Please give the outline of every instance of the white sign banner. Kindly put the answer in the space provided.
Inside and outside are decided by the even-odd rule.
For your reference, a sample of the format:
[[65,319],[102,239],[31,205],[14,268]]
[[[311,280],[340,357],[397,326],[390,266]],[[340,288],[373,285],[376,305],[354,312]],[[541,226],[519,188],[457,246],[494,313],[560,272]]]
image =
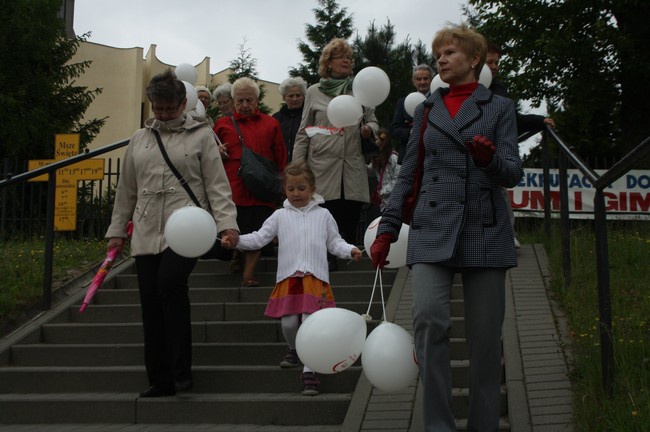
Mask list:
[[[603,191],[608,219],[623,219],[650,220],[650,170],[632,170],[611,184]],[[509,191],[512,207],[517,217],[544,217],[544,179],[543,170],[526,168],[520,183]],[[579,170],[571,169],[567,171],[567,179],[570,217],[577,219],[593,219],[595,188]],[[552,169],[549,174],[549,182],[551,194],[551,210],[553,217],[559,217],[560,205],[559,169]],[[597,174],[602,175],[607,170],[594,170]]]

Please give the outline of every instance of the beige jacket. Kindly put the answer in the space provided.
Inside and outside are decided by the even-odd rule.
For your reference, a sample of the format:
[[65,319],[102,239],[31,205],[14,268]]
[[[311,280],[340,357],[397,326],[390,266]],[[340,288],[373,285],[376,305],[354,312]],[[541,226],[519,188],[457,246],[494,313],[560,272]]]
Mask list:
[[[327,118],[327,107],[332,98],[319,91],[319,83],[310,87],[306,94],[301,123],[294,145],[292,160],[305,160],[314,172],[316,179],[317,192],[327,201],[341,198],[341,186],[343,182],[345,199],[369,203],[368,175],[364,157],[361,148],[360,124],[344,128],[342,134],[328,135],[318,133],[310,138],[307,134],[305,127],[314,126],[328,128],[334,128]],[[376,135],[378,126],[374,112],[374,108],[367,108],[365,116],[366,123]]]
[[204,209],[210,210],[217,224],[218,233],[228,228],[238,230],[236,219],[236,208],[232,200],[231,190],[213,134],[206,121],[200,121],[184,115],[177,119],[166,122],[150,119],[146,121],[145,128],[136,131],[128,144],[117,189],[111,223],[106,234],[106,238],[119,237],[126,238],[125,229],[129,220],[133,220],[134,228],[131,243],[131,255],[159,254],[168,246],[164,237],[164,224],[173,211],[184,206],[194,205],[192,201],[164,160],[151,129],[157,129],[170,159],[187,182]]

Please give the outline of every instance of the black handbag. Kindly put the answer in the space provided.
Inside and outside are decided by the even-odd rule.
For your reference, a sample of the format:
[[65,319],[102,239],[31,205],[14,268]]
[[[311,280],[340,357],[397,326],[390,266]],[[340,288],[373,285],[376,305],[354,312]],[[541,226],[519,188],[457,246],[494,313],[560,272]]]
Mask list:
[[241,131],[235,119],[231,116],[232,121],[237,131],[242,148],[242,154],[240,163],[240,167],[237,174],[242,180],[247,189],[259,200],[266,202],[280,203],[282,199],[282,184],[279,170],[276,164],[271,160],[255,152],[245,145]]
[[[194,203],[197,207],[201,207],[200,202],[178,170],[171,161],[164,147],[160,136],[157,130],[152,129],[153,134],[154,134],[163,157],[171,170]],[[221,245],[221,241],[219,236],[216,237],[215,242],[210,250],[200,257],[200,259],[214,259],[226,261],[231,260],[234,254],[234,250],[223,248]]]

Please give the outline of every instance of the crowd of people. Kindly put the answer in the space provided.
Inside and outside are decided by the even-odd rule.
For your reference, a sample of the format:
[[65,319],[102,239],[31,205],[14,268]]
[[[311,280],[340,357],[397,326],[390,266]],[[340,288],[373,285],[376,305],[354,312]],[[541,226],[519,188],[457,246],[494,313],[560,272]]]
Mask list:
[[[178,208],[194,204],[169,166],[173,163],[202,206],[213,215],[223,246],[235,250],[229,271],[242,274],[242,288],[260,286],[254,272],[260,256],[277,254],[278,270],[265,315],[279,320],[289,349],[279,366],[296,368],[300,363],[294,344],[299,325],[318,309],[335,306],[329,273],[337,270],[337,258],[360,260],[362,253],[355,245],[359,218],[363,209],[376,204],[382,216],[370,254],[374,268],[382,268],[404,222],[410,224],[406,262],[412,271],[414,340],[424,391],[424,420],[427,431],[456,430],[452,411],[449,350],[450,290],[455,273],[463,277],[466,330],[470,356],[470,405],[468,430],[498,430],[501,376],[501,327],[504,315],[506,270],[517,265],[514,224],[506,189],[517,184],[523,173],[517,142],[518,133],[554,125],[552,119],[519,115],[497,76],[500,51],[467,25],[450,25],[437,32],[431,45],[440,78],[450,86],[429,91],[435,69],[425,64],[415,66],[412,77],[413,87],[427,98],[411,115],[405,111],[404,98],[398,99],[392,124],[380,127],[373,108],[365,108],[363,122],[336,129],[328,118],[327,107],[336,96],[353,94],[353,50],[347,41],[336,37],[323,48],[319,61],[320,82],[310,86],[301,78],[287,78],[279,87],[284,103],[272,117],[259,111],[260,88],[252,78],[241,78],[211,90],[197,86],[197,94],[207,111],[212,105],[218,107],[218,118],[203,118],[187,114],[185,87],[170,70],[153,77],[146,90],[155,116],[133,135],[125,155],[110,226],[106,235],[109,248],[123,246],[129,219],[134,223],[131,253],[135,257],[145,337],[145,364],[150,387],[141,393],[142,397],[168,396],[192,388],[190,306],[187,281],[197,259],[180,256],[168,247],[161,230],[170,214]],[[261,199],[251,193],[239,175],[243,145],[273,162],[283,174],[283,203]],[[303,395],[318,395],[319,378],[304,364],[301,378]],[[362,150],[362,140],[374,140],[379,149],[367,163]],[[490,89],[477,82],[484,63],[493,71]],[[411,220],[405,220],[404,210],[415,196]],[[378,184],[375,189],[369,187],[369,177]]]

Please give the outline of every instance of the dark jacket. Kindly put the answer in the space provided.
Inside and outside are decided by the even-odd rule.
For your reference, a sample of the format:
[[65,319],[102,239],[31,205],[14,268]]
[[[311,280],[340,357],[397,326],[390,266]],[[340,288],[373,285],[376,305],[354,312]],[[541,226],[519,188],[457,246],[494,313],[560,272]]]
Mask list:
[[[544,128],[544,116],[535,114],[522,114],[517,111],[516,115],[518,135],[521,135],[530,132],[536,133],[542,131]],[[509,97],[505,85],[499,79],[493,79],[489,88],[494,94],[505,97]]]
[[286,104],[283,104],[280,110],[272,116],[281,124],[281,129],[288,155],[287,160],[291,162],[295,138],[300,125],[303,110],[302,106],[300,109],[289,109]]
[[[418,106],[415,111],[413,131],[419,131],[422,122],[427,122],[424,138],[425,153],[423,167],[422,184],[408,234],[407,264],[422,263],[438,263],[456,268],[479,267],[508,268],[517,264],[512,228],[508,218],[506,203],[502,196],[501,188],[517,185],[523,173],[517,143],[514,103],[508,99],[495,95],[480,84],[452,119],[441,96],[442,89],[437,90],[424,102],[432,107],[427,118],[423,119],[423,106]],[[408,142],[406,153],[398,178],[380,222],[377,233],[389,232],[397,237],[402,225],[402,210],[404,201],[411,191],[417,164],[419,133],[413,132]],[[493,160],[485,167],[477,167],[465,148],[465,143],[479,133],[494,142],[496,150]]]
[[403,160],[412,125],[413,125],[413,117],[408,114],[405,110],[405,98],[401,98],[397,101],[393,119],[389,130],[392,137],[399,141],[398,158],[397,163],[401,164]]

